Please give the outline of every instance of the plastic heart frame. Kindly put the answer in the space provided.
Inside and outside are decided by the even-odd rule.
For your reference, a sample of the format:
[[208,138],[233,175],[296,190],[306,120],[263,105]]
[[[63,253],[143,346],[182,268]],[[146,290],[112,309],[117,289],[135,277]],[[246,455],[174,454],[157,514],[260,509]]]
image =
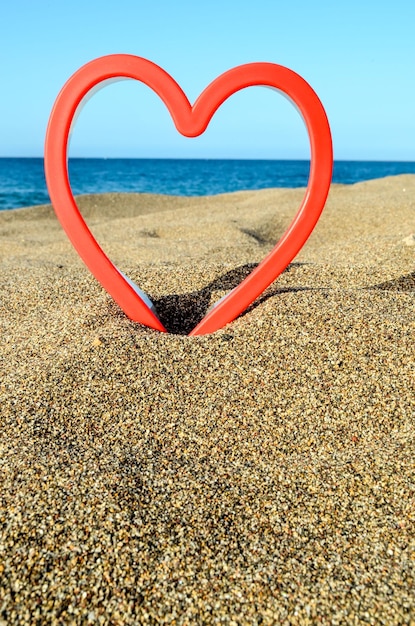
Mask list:
[[126,78],[139,80],[155,91],[167,106],[178,132],[189,137],[198,136],[205,131],[213,115],[223,102],[239,90],[253,86],[267,86],[279,90],[296,105],[304,120],[310,140],[311,156],[309,181],[303,200],[288,229],[268,255],[241,283],[215,305],[191,332],[190,336],[214,332],[237,317],[271,284],[296,256],[307,240],[316,224],[325,205],[331,182],[333,159],[331,135],[328,120],[318,96],[304,79],[288,68],[271,63],[251,63],[233,68],[216,78],[201,94],[192,106],[183,91],[170,75],[157,65],[143,58],[131,55],[117,54],[95,59],[81,68],[67,81],[56,100],[50,116],[45,143],[45,174],[50,197],[57,216],[73,245],[88,268],[131,320],[161,331],[166,331],[148,297],[111,262],[91,233],[76,204],[69,181],[67,151],[71,128],[82,101],[91,95],[91,91],[105,81]]

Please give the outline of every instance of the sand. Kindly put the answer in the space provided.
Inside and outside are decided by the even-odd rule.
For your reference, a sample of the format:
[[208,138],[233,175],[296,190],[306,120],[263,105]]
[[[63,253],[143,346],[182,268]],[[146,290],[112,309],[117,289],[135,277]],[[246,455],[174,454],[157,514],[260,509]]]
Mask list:
[[160,333],[130,322],[79,260],[49,206],[0,213],[0,333],[0,625],[13,624],[415,624],[415,176],[405,175],[348,186],[333,185],[322,218],[299,256],[244,315],[213,335],[190,338],[185,335],[208,307],[242,279],[278,239],[295,212],[304,190],[264,190],[197,199],[115,194],[79,197],[79,204],[91,228],[113,261],[149,294],[172,334]]

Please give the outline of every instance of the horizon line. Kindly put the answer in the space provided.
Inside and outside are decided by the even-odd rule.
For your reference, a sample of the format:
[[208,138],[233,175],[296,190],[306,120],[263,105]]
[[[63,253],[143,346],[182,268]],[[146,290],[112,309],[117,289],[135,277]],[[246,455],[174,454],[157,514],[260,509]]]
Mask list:
[[[180,160],[187,161],[295,161],[310,162],[310,158],[276,158],[262,157],[258,158],[250,157],[142,157],[120,156],[111,157],[97,156],[70,156],[69,160],[147,160],[153,160],[176,161]],[[334,158],[334,163],[343,162],[362,162],[385,163],[415,163],[415,156],[413,160],[404,159],[368,158]],[[0,156],[0,160],[7,159],[38,159],[43,160],[45,156]]]

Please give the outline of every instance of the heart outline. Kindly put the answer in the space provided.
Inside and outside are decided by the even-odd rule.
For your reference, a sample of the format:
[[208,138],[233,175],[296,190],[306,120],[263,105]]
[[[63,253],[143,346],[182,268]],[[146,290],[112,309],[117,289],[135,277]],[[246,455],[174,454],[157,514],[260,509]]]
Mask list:
[[67,152],[71,128],[82,103],[98,85],[106,81],[124,78],[137,80],[145,84],[159,96],[169,111],[178,132],[189,137],[196,137],[205,131],[211,119],[221,104],[237,91],[252,86],[269,86],[285,94],[298,109],[305,123],[309,138],[311,151],[309,181],[301,204],[290,225],[272,250],[242,282],[214,306],[189,334],[195,336],[214,332],[233,320],[241,313],[281,274],[302,248],[315,226],[325,205],[332,178],[333,154],[330,127],[323,105],[310,85],[300,76],[286,67],[270,63],[253,63],[237,66],[220,75],[208,85],[192,106],[181,88],[167,72],[149,60],[133,55],[115,54],[97,58],[83,66],[70,77],[58,95],[51,112],[45,138],[45,175],[50,198],[56,214],[70,241],[91,272],[131,320],[163,332],[167,332],[157,315],[143,300],[143,294],[110,260],[91,233],[76,204],[69,181]]

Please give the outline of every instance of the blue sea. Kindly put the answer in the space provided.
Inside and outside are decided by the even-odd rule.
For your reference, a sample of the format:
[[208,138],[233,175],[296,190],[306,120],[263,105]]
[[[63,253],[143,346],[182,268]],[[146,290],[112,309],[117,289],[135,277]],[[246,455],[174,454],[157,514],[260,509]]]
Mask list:
[[[307,184],[309,172],[309,160],[231,160],[209,159],[124,159],[74,158],[69,160],[69,175],[74,194],[117,192],[146,192],[162,194],[192,196],[211,195],[235,191],[279,187],[303,187]],[[42,158],[0,158],[0,210],[50,203],[45,181]],[[406,173],[415,174],[415,162],[353,161],[336,161],[334,165],[333,183],[351,184],[361,181]]]

